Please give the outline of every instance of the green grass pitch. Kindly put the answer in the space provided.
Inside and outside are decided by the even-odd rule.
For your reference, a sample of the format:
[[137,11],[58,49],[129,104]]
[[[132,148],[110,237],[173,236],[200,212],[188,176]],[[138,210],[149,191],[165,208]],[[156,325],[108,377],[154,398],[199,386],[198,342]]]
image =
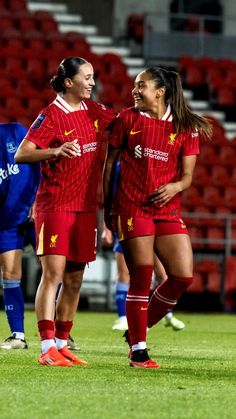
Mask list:
[[[122,332],[110,330],[116,317],[114,313],[101,313],[77,312],[72,335],[82,348],[78,356],[90,362],[87,367],[77,366],[66,368],[40,366],[37,361],[40,349],[34,312],[28,311],[25,316],[26,333],[29,349],[12,351],[0,350],[0,419],[64,419],[68,418],[89,419],[131,419],[135,418],[140,419],[232,419],[236,418],[236,319],[234,315],[220,314],[202,314],[178,313],[179,318],[186,322],[186,330],[175,332],[161,323],[148,333],[148,345],[150,356],[162,366],[159,370],[137,370],[128,366],[127,347],[122,338]],[[0,312],[0,340],[10,335],[4,312]]]

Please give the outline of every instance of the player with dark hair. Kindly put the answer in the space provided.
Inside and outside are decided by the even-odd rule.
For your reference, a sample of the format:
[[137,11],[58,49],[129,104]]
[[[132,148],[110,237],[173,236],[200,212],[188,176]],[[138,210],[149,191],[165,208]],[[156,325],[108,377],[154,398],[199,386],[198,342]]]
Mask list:
[[2,279],[4,306],[12,335],[0,344],[0,349],[27,349],[28,346],[25,339],[24,328],[24,301],[21,287],[23,247],[30,242],[35,247],[34,225],[30,218],[30,212],[36,193],[40,177],[39,164],[16,164],[14,161],[14,156],[18,147],[23,139],[27,131],[24,126],[17,122],[15,123],[1,123],[0,126],[0,272]]
[[[87,364],[68,350],[67,341],[78,304],[81,284],[86,263],[96,258],[96,195],[99,177],[100,161],[99,155],[102,142],[102,135],[114,117],[113,111],[109,110],[104,106],[89,100],[94,86],[94,71],[92,65],[84,59],[79,57],[70,57],[63,60],[58,67],[57,74],[51,79],[51,85],[58,94],[53,102],[43,110],[31,127],[16,154],[16,162],[41,162],[41,168],[42,176],[35,203],[36,247],[36,252],[40,259],[42,266],[42,278],[36,294],[36,311],[38,322],[38,327],[41,338],[42,353],[39,358],[39,364],[53,366],[70,366],[74,364]],[[62,278],[62,286],[56,307],[56,319],[54,322],[54,303],[58,285]]]
[[[199,148],[199,134],[211,137],[211,126],[208,121],[192,112],[185,103],[180,76],[176,72],[157,67],[151,67],[139,73],[135,80],[133,92],[134,107],[124,110],[118,115],[111,133],[104,178],[105,208],[105,219],[107,227],[117,232],[122,244],[130,276],[130,285],[126,301],[126,312],[128,323],[127,339],[130,343],[131,351],[130,365],[137,368],[159,368],[158,364],[149,357],[146,345],[146,331],[164,317],[169,309],[173,309],[181,295],[193,281],[193,260],[191,244],[187,229],[180,216],[180,193],[190,186]],[[164,266],[168,277],[155,290],[149,303],[149,294],[154,262],[155,252]],[[113,198],[113,186],[116,163],[119,158],[121,167],[117,187]]]

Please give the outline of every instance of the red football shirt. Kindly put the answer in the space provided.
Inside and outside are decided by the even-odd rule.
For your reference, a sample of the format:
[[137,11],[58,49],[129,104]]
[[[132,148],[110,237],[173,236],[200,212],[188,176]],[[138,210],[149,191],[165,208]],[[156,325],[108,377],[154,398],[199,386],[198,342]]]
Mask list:
[[121,148],[120,167],[120,175],[114,198],[112,213],[115,214],[148,218],[168,219],[179,217],[180,203],[179,195],[175,195],[164,207],[160,208],[158,204],[146,205],[147,198],[153,193],[155,189],[164,184],[178,180],[179,164],[181,156],[195,155],[199,153],[199,137],[198,132],[187,132],[177,135],[174,126],[170,107],[169,105],[166,112],[161,120],[153,119],[146,113],[138,111],[134,108],[130,108],[120,113],[115,121],[113,130],[110,135],[109,141],[114,147]]
[[64,143],[70,141],[77,139],[80,147],[80,151],[79,155],[71,159],[64,157],[53,158],[49,160],[41,162],[41,169],[42,177],[36,198],[35,207],[36,211],[96,211],[96,195],[99,177],[97,172],[101,170],[99,155],[102,142],[102,134],[111,121],[115,116],[114,112],[103,105],[98,104],[91,100],[87,100],[82,103],[82,109],[76,111],[62,98],[58,95],[54,101],[46,108],[42,112],[31,126],[25,138],[33,142],[40,148],[51,148],[58,147]]

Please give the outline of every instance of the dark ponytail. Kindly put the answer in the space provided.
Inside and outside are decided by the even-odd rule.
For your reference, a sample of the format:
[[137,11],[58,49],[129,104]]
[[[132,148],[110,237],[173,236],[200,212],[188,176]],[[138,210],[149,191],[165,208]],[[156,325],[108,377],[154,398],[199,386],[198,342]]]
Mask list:
[[61,62],[58,67],[57,74],[53,76],[51,80],[50,79],[50,84],[54,91],[58,92],[59,93],[66,93],[66,88],[64,84],[64,80],[67,78],[73,79],[72,78],[79,72],[80,66],[88,62],[84,59],[80,57],[68,57]]
[[156,86],[159,87],[165,86],[166,89],[165,94],[165,99],[166,103],[170,103],[172,107],[173,116],[176,130],[178,134],[185,131],[193,131],[197,130],[203,135],[209,138],[212,136],[212,127],[208,120],[192,112],[186,103],[183,92],[181,79],[178,73],[173,71],[169,71],[165,69],[158,67],[150,67],[145,71],[150,74],[152,79],[156,81]]

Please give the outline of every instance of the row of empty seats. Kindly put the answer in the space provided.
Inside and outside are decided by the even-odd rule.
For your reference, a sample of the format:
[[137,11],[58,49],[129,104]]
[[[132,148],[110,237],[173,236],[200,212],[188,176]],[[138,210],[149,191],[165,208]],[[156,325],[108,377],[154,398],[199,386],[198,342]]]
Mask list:
[[203,57],[199,59],[195,59],[187,56],[179,58],[179,63],[180,69],[185,85],[193,89],[199,89],[204,86],[201,93],[205,95],[207,94],[210,102],[213,108],[217,109],[219,108],[227,111],[229,107],[236,105],[236,61],[224,58],[218,60],[208,57]]

